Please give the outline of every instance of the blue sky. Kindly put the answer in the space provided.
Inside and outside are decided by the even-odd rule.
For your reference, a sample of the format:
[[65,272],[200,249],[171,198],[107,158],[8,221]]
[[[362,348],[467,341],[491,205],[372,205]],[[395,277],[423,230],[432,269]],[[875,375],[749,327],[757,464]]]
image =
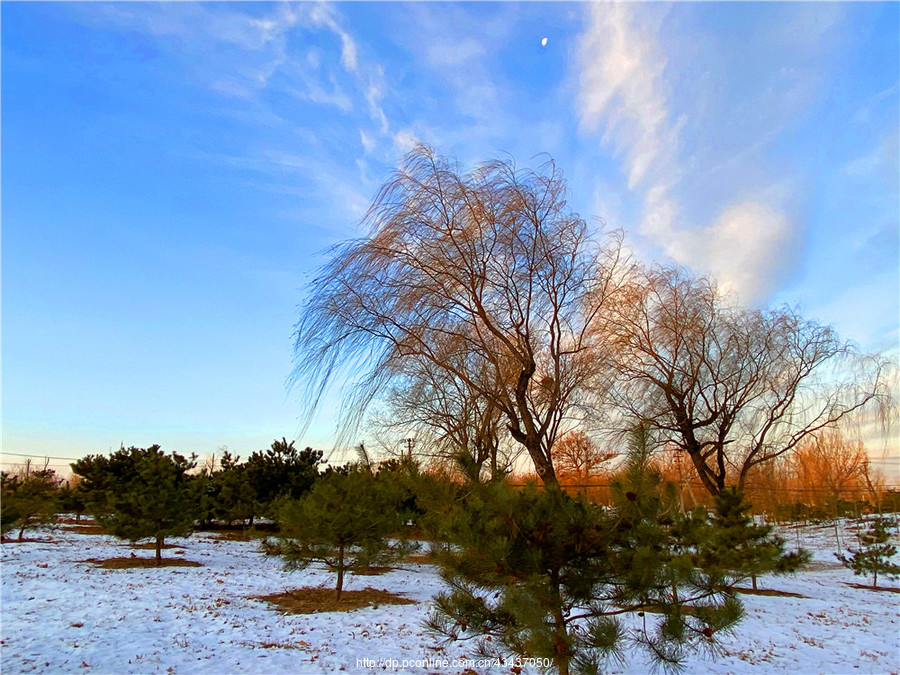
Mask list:
[[[165,449],[209,455],[223,445],[244,456],[300,429],[300,407],[284,386],[292,365],[291,334],[302,292],[329,245],[359,234],[356,223],[389,171],[415,142],[423,141],[467,164],[508,154],[528,166],[549,152],[568,176],[572,206],[590,220],[622,229],[641,258],[674,262],[715,277],[745,305],[794,304],[869,350],[898,353],[900,217],[898,138],[900,63],[898,3],[475,4],[2,3],[2,412],[4,453],[75,457],[127,445],[162,444]],[[334,397],[299,443],[328,448],[333,426]]]

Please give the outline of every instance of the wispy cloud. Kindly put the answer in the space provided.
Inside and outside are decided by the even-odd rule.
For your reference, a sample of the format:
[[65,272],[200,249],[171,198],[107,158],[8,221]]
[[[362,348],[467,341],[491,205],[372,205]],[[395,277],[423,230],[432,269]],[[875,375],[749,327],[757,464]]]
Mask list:
[[892,192],[897,193],[900,167],[900,135],[897,127],[893,127],[876,147],[869,152],[852,160],[844,165],[843,172],[849,176],[865,178],[870,177],[879,177],[883,179],[886,189]]
[[[790,267],[797,229],[775,201],[760,200],[766,189],[760,186],[735,185],[732,199],[724,201],[708,224],[686,227],[682,199],[689,179],[697,172],[696,147],[692,147],[690,163],[682,160],[683,133],[691,111],[683,109],[676,114],[669,62],[659,38],[660,14],[654,26],[645,11],[640,17],[631,3],[594,4],[588,8],[587,25],[580,42],[579,85],[580,89],[579,114],[583,133],[601,133],[602,142],[621,160],[629,189],[641,197],[640,234],[653,241],[668,258],[716,278],[720,285],[737,296],[743,303],[754,304],[764,300]],[[731,156],[719,156],[716,160],[742,163],[739,154],[753,155],[756,148],[771,141],[771,128]],[[716,137],[714,129],[703,129],[710,137]]]
[[710,225],[680,232],[678,237],[672,239],[667,246],[667,253],[676,260],[686,263],[704,261],[706,270],[720,282],[720,289],[745,301],[768,297],[775,290],[780,279],[771,272],[787,267],[794,257],[796,244],[792,225],[786,216],[765,203],[750,201],[731,205]]
[[[336,107],[345,113],[354,108],[356,92],[365,103],[361,105],[386,132],[387,121],[378,102],[383,95],[382,70],[375,64],[363,67],[357,42],[344,25],[335,7],[327,3],[307,3],[279,5],[261,16],[249,13],[239,6],[178,3],[155,4],[104,4],[87,6],[78,11],[85,21],[146,33],[157,38],[165,50],[185,57],[191,79],[224,96],[251,99],[267,89],[274,88],[314,104]],[[303,47],[291,46],[290,36],[298,32],[303,35],[318,35],[322,48],[303,40]],[[337,42],[337,53],[333,62],[327,44],[329,38]]]
[[851,118],[851,123],[856,124],[865,124],[869,123],[873,110],[877,109],[886,101],[896,96],[900,85],[895,85],[883,90],[872,96],[859,107]]
[[347,72],[358,73],[358,49],[355,41],[348,32],[340,24],[336,17],[334,7],[329,4],[319,2],[308,6],[299,5],[293,6],[294,11],[302,11],[308,7],[309,17],[313,25],[327,28],[341,40],[341,61]]
[[645,180],[648,171],[654,163],[674,164],[674,156],[677,151],[671,144],[675,139],[670,124],[666,91],[663,75],[665,64],[664,57],[652,37],[635,26],[632,8],[623,2],[607,5],[593,4],[590,9],[589,27],[585,33],[581,47],[581,82],[582,100],[580,112],[582,125],[589,130],[595,131],[605,124],[605,139],[615,145],[618,152],[626,154],[629,187],[634,189]]
[[[221,96],[228,104],[209,103],[215,114],[238,120],[248,127],[247,138],[235,138],[228,148],[187,149],[185,153],[226,167],[258,174],[242,177],[243,183],[263,190],[301,194],[316,202],[319,197],[340,204],[349,221],[357,220],[368,205],[359,188],[371,189],[365,174],[352,160],[374,152],[380,144],[394,152],[410,138],[411,131],[393,129],[382,104],[390,93],[382,65],[365,56],[365,52],[337,7],[328,3],[287,3],[275,6],[189,3],[133,4],[103,4],[73,7],[72,11],[85,23],[140,33],[153,39],[158,50],[177,61],[187,82]],[[338,154],[347,166],[323,162],[320,157],[325,140],[344,151]],[[279,152],[268,150],[273,133],[278,133]],[[332,109],[324,115],[317,108]],[[359,130],[358,142],[352,131]]]
[[468,141],[507,135],[511,124],[505,102],[503,84],[492,68],[499,63],[499,55],[512,23],[512,6],[494,5],[490,11],[469,12],[461,6],[438,3],[415,3],[408,6],[395,37],[411,54],[417,64],[417,70],[434,88],[436,94],[451,106],[439,117],[427,123],[424,115],[419,115],[412,126],[418,136],[431,143],[442,141],[450,144],[464,138]]

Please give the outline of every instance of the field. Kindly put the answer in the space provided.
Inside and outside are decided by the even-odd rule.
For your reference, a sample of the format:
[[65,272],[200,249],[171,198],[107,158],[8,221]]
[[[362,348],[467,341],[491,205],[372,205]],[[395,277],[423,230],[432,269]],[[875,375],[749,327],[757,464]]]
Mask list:
[[[321,568],[285,573],[278,560],[258,553],[258,541],[233,541],[214,533],[199,533],[164,551],[165,557],[197,562],[200,566],[106,569],[86,560],[153,556],[150,550],[136,549],[103,534],[86,534],[58,527],[29,532],[30,541],[2,544],[2,636],[0,664],[4,673],[98,672],[103,673],[280,673],[385,672],[440,673],[449,672],[510,673],[510,666],[469,662],[468,643],[456,643],[442,650],[422,626],[430,599],[443,585],[432,566],[415,561],[377,576],[349,576],[347,590],[378,589],[401,595],[413,604],[381,604],[338,613],[286,614],[259,596],[333,583],[333,575]],[[691,656],[685,665],[688,673],[790,672],[795,673],[897,673],[900,668],[900,595],[895,581],[878,580],[893,591],[857,587],[871,582],[838,565],[833,554],[839,544],[853,543],[852,523],[783,530],[784,537],[813,551],[814,564],[794,577],[762,577],[759,588],[796,595],[742,595],[747,615],[733,634],[720,637],[718,654]],[[610,673],[644,673],[648,666],[640,656],[628,653],[624,664],[610,664]]]

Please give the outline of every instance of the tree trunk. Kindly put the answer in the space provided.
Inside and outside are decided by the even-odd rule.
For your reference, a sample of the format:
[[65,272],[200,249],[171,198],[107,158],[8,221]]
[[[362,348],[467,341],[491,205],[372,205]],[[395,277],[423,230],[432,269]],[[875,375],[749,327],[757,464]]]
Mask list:
[[757,578],[755,574],[751,575],[752,588],[755,592],[757,589]]
[[712,479],[716,476],[711,476],[712,472],[702,457],[698,448],[687,447],[686,450],[694,466],[703,486],[711,496],[715,497],[720,491],[720,487],[717,480]]
[[156,566],[162,566],[162,548],[164,540],[164,535],[156,534],[156,543],[155,552]]
[[545,457],[541,444],[541,435],[536,427],[534,419],[529,409],[527,396],[529,384],[536,370],[536,365],[533,359],[529,356],[518,376],[515,393],[516,411],[518,417],[508,412],[508,421],[507,428],[515,440],[524,446],[532,460],[537,474],[545,485],[557,485],[558,481],[549,454]]
[[339,546],[339,557],[337,575],[336,596],[336,600],[340,601],[342,592],[344,569],[344,557],[345,548],[343,542]]
[[21,527],[18,534],[18,542],[22,542],[24,538],[24,532],[27,526],[27,519],[28,518],[24,519]]
[[564,616],[563,613],[558,571],[554,570],[551,574],[551,580],[553,607],[553,612],[556,654],[554,661],[560,675],[569,675],[569,664],[571,656],[569,646]]
[[544,485],[550,486],[551,485],[555,486],[558,485],[558,480],[553,465],[549,462],[543,459],[542,454],[539,449],[537,453],[532,454],[533,459],[538,456],[542,457],[540,463],[535,459],[535,464],[536,470]]

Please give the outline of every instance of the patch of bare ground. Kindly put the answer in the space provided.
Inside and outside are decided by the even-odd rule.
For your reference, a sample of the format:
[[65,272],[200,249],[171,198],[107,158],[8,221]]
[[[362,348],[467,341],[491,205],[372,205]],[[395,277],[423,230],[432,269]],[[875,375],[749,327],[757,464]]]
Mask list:
[[19,539],[15,536],[10,538],[6,538],[0,539],[0,543],[7,544],[39,543],[48,544],[59,544],[59,541],[50,539],[34,538],[26,537]]
[[60,528],[65,531],[88,535],[101,535],[108,534],[108,532],[105,528],[95,525],[67,525]]
[[870,585],[861,584],[855,583],[846,583],[846,585],[855,588],[874,591],[890,592],[895,593],[900,593],[900,588],[892,587],[874,587]]
[[342,591],[340,601],[336,600],[336,591],[332,588],[311,588],[307,587],[265,596],[252,596],[251,599],[263,600],[276,605],[280,611],[292,614],[307,614],[323,612],[344,612],[370,606],[377,609],[379,605],[392,604],[416,604],[413,600],[386,591],[368,587],[363,590]]
[[426,554],[412,554],[407,556],[404,560],[404,562],[418,564],[434,564],[434,562],[429,554],[425,553]]
[[774,589],[756,589],[741,587],[732,587],[732,590],[739,593],[750,595],[781,597],[808,598],[808,596],[796,593]]
[[357,576],[374,576],[384,574],[395,568],[382,566],[369,566],[371,567],[354,569],[353,574]]
[[158,565],[155,558],[137,557],[118,557],[120,558],[98,559],[95,558],[79,561],[93,564],[104,569],[120,569],[143,568],[170,567],[196,567],[203,566],[199,562],[177,558],[163,558]]

